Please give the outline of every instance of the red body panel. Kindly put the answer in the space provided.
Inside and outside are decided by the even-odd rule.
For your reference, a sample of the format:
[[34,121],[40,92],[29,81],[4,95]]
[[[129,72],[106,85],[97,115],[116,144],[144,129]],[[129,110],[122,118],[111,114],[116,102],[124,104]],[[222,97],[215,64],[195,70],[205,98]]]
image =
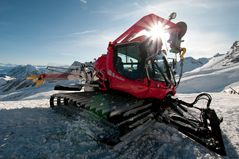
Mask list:
[[67,78],[69,74],[67,73],[62,73],[60,74],[43,74],[42,73],[41,78],[46,79],[50,79],[55,80],[57,79],[60,80],[58,79],[67,80]]
[[141,80],[132,80],[128,79],[115,71],[113,60],[114,58],[114,46],[117,44],[123,44],[129,42],[136,41],[141,42],[145,39],[142,37],[138,37],[132,40],[132,36],[133,36],[144,29],[147,29],[152,22],[159,21],[165,23],[169,26],[174,26],[175,24],[167,20],[152,14],[151,14],[142,18],[125,32],[114,41],[109,43],[107,55],[103,55],[99,58],[97,60],[95,64],[95,69],[100,82],[100,89],[103,90],[112,89],[128,93],[138,98],[149,98],[164,99],[167,94],[172,94],[173,96],[176,92],[176,89],[174,85],[167,87],[165,82],[158,82],[145,78]]

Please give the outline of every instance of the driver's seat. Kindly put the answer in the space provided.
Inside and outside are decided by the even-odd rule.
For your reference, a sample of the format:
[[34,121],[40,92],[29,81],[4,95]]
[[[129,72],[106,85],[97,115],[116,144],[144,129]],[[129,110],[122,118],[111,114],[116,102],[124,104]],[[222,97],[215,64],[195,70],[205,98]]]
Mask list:
[[116,71],[121,74],[123,74],[124,70],[123,63],[121,57],[118,56],[116,62],[115,67],[116,65]]

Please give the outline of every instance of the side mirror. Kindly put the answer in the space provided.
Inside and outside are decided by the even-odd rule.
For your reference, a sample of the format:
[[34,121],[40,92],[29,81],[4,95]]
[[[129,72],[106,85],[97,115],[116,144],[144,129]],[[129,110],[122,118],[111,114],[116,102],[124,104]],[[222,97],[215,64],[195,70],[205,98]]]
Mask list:
[[177,15],[176,12],[172,12],[169,16],[169,20],[175,19]]

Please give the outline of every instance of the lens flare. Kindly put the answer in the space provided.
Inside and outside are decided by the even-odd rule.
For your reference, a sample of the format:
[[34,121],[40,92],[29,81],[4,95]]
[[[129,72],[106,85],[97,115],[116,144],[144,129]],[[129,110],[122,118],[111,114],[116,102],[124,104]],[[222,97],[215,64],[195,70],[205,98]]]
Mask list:
[[145,29],[136,34],[136,36],[134,38],[141,36],[146,36],[150,38],[151,40],[156,42],[157,40],[158,42],[161,41],[162,43],[162,49],[164,50],[168,50],[169,46],[169,43],[167,42],[169,39],[170,35],[167,30],[168,30],[169,26],[167,25],[163,25],[161,22],[157,21],[159,22],[155,22],[148,26],[147,29]]
[[149,27],[149,29],[146,33],[146,36],[150,37],[152,40],[156,40],[161,39],[161,40],[163,44],[163,46],[162,44],[163,48],[161,48],[167,50],[167,42],[170,36],[168,32],[167,31],[168,26],[163,26],[161,22],[158,22]]

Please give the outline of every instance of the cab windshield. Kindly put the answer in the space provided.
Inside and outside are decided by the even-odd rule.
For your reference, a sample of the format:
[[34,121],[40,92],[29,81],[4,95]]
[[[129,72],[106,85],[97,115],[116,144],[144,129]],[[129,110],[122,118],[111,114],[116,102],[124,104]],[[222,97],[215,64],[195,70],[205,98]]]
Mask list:
[[173,76],[169,65],[167,61],[166,57],[164,53],[160,53],[155,56],[154,57],[151,62],[151,72],[152,76],[151,78],[156,81],[160,81],[168,83],[168,84],[175,83],[174,81],[175,81]]

